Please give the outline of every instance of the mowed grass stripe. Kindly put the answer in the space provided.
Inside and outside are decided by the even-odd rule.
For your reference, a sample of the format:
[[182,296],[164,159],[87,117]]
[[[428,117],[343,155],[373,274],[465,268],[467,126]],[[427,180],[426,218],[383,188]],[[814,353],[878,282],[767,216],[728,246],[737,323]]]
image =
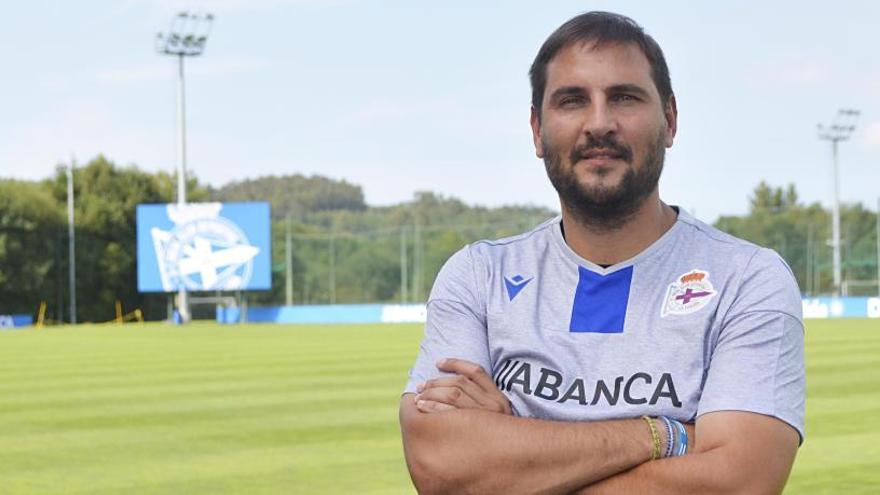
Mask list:
[[0,438],[49,429],[83,429],[125,427],[132,425],[168,425],[204,421],[212,418],[231,419],[242,416],[273,415],[284,411],[290,414],[303,414],[316,409],[322,409],[324,405],[338,407],[346,403],[355,404],[361,407],[394,403],[396,395],[384,393],[383,389],[364,387],[364,390],[342,390],[321,394],[318,398],[306,396],[284,394],[247,396],[242,399],[222,397],[205,398],[197,395],[192,397],[155,403],[123,402],[107,405],[66,409],[64,416],[59,417],[56,410],[54,414],[44,411],[32,414],[22,414],[18,417],[5,417],[4,420],[20,425],[16,430],[0,434]]
[[[27,484],[38,488],[17,493],[57,493],[62,485],[65,493],[195,493],[191,487],[207,483],[216,487],[216,491],[203,493],[252,493],[226,484],[230,476],[239,477],[262,478],[267,493],[306,493],[301,489],[313,484],[332,486],[359,479],[369,485],[374,461],[364,456],[364,451],[351,445],[333,443],[332,448],[327,446],[297,449],[288,447],[246,448],[236,445],[208,453],[201,453],[183,449],[167,452],[160,457],[138,459],[133,462],[110,463],[100,459],[90,464],[76,466],[72,472],[61,470],[39,470],[24,478],[5,479],[4,488]],[[385,460],[394,458],[382,452],[391,452],[400,446],[386,438],[379,441],[361,441],[362,447],[376,453],[373,459]],[[326,473],[328,469],[337,473],[334,478],[316,480],[312,472]],[[405,477],[405,468],[401,467],[398,473],[398,487],[401,477]],[[323,493],[340,493],[335,490]]]
[[[297,357],[303,364],[320,364],[321,361],[334,362],[340,353],[370,347],[362,345],[352,345],[330,349],[306,349],[299,346],[293,346],[294,342],[278,342],[286,347],[276,347],[270,350],[256,350],[246,354],[247,348],[242,348],[239,342],[228,342],[225,346],[211,349],[172,346],[174,342],[169,342],[169,348],[157,350],[152,354],[145,352],[137,342],[122,340],[126,336],[109,336],[108,340],[117,340],[117,345],[92,354],[93,349],[89,349],[89,354],[78,353],[74,356],[63,355],[66,359],[56,355],[56,359],[28,359],[28,361],[15,360],[7,361],[0,370],[6,375],[18,371],[34,372],[35,369],[50,369],[62,371],[66,368],[77,370],[97,370],[101,367],[110,367],[124,365],[133,369],[142,368],[152,370],[154,365],[167,366],[180,366],[183,358],[187,360],[185,364],[211,366],[219,360],[232,362],[234,358],[243,358],[249,360],[259,360],[270,364],[287,363],[290,357]],[[411,354],[413,349],[407,345],[382,349],[385,354],[392,355]],[[118,354],[107,355],[107,351],[126,350],[125,359],[120,359]],[[67,349],[47,349],[43,352],[71,353],[76,350]],[[173,335],[161,335],[159,339],[174,338]],[[42,334],[35,338],[50,339],[52,337]],[[25,345],[29,342],[20,341],[16,344]],[[6,341],[7,347],[14,348]]]
[[[194,324],[187,328],[161,324],[150,324],[143,326],[123,326],[101,329],[93,326],[63,327],[59,329],[50,329],[4,332],[5,345],[26,344],[36,353],[27,362],[38,361],[54,362],[57,356],[44,354],[39,351],[50,350],[72,358],[79,356],[102,355],[102,350],[124,346],[126,342],[139,344],[136,349],[141,353],[177,351],[211,352],[228,347],[230,343],[238,344],[245,343],[247,349],[258,353],[262,351],[277,351],[279,342],[286,348],[327,352],[335,348],[351,348],[381,342],[385,346],[407,347],[406,340],[388,341],[386,337],[407,334],[420,339],[419,332],[412,332],[412,325],[375,325],[363,326],[353,325],[349,328],[329,326],[289,326],[267,325],[258,327],[233,325],[219,328],[212,324]],[[261,338],[258,342],[252,342],[253,335]],[[210,335],[212,340],[206,340],[205,335]]]
[[268,378],[279,377],[294,377],[304,380],[314,380],[318,382],[356,375],[380,374],[386,372],[399,372],[399,362],[412,358],[390,357],[386,359],[374,358],[374,361],[337,363],[311,367],[304,369],[300,366],[274,367],[265,367],[258,361],[234,369],[221,365],[214,369],[204,368],[194,370],[183,368],[176,372],[163,371],[155,374],[144,372],[131,372],[123,367],[119,367],[105,373],[82,376],[66,372],[58,381],[44,375],[36,379],[19,379],[18,383],[0,388],[0,399],[23,391],[29,394],[35,393],[60,392],[74,388],[86,388],[93,389],[117,387],[122,388],[151,387],[187,383],[202,384],[221,383],[229,381],[252,380],[260,381]]
[[362,414],[356,418],[329,410],[280,419],[267,415],[219,419],[208,418],[198,423],[179,423],[172,425],[150,425],[130,424],[115,431],[104,428],[85,430],[82,435],[68,434],[64,436],[65,446],[64,450],[52,448],[57,439],[47,434],[35,435],[10,442],[4,441],[4,449],[0,456],[2,462],[14,462],[17,457],[28,456],[41,459],[39,464],[30,466],[31,470],[53,470],[62,465],[67,469],[75,465],[89,465],[98,461],[104,464],[131,463],[155,457],[156,449],[162,448],[165,455],[175,452],[185,452],[193,455],[208,454],[229,448],[286,447],[296,450],[312,444],[321,444],[331,441],[338,444],[367,441],[380,440],[396,436],[396,426],[387,421],[388,414],[395,411],[386,404],[360,407]]
[[334,434],[331,430],[361,424],[376,423],[385,428],[397,429],[396,423],[388,421],[388,416],[396,414],[396,403],[384,396],[367,400],[346,401],[359,412],[352,416],[350,407],[339,407],[339,401],[330,399],[310,403],[307,408],[301,407],[281,406],[270,409],[256,410],[249,408],[232,411],[227,414],[193,415],[182,414],[178,417],[167,414],[158,414],[154,417],[127,417],[121,414],[111,421],[101,421],[101,417],[85,424],[64,424],[62,429],[58,425],[24,434],[8,434],[0,439],[5,447],[0,453],[0,458],[6,456],[15,457],[30,450],[39,455],[38,449],[53,442],[71,448],[80,448],[109,442],[117,442],[130,436],[132,441],[142,442],[144,434],[160,442],[171,434],[197,437],[222,435],[247,437],[254,431],[296,430],[301,432],[300,440]]
[[[173,373],[183,369],[201,369],[222,366],[233,369],[248,367],[254,362],[264,363],[264,367],[308,367],[326,364],[339,364],[339,353],[348,354],[362,350],[371,351],[369,346],[355,345],[319,352],[292,345],[295,341],[287,342],[286,347],[276,348],[271,352],[250,352],[238,342],[229,342],[225,347],[212,351],[196,348],[174,348],[143,357],[140,346],[125,339],[125,335],[106,335],[106,340],[117,340],[120,345],[104,350],[100,353],[74,359],[40,361],[32,359],[23,361],[10,351],[15,347],[7,345],[0,355],[7,358],[6,365],[2,370],[3,382],[8,383],[19,374],[35,378],[64,376],[66,370],[81,376],[99,376],[123,367],[132,371],[159,373],[166,371]],[[361,361],[368,362],[378,359],[412,357],[415,351],[410,346],[395,349],[383,348],[381,355],[376,356],[369,352],[361,356]],[[157,337],[167,341],[173,346],[173,335],[164,335]],[[75,352],[69,349],[48,350],[48,352],[66,353]],[[125,359],[119,359],[120,351],[124,351]],[[41,334],[38,338],[49,338]]]
[[[255,363],[259,363],[261,370],[282,369],[306,369],[316,367],[337,367],[341,365],[338,357],[341,352],[336,352],[333,356],[319,359],[300,356],[294,353],[274,356],[270,359],[262,356],[233,356],[213,355],[208,358],[194,359],[184,356],[171,360],[154,359],[137,362],[130,360],[126,362],[97,362],[93,359],[88,364],[57,366],[42,366],[38,368],[22,369],[7,372],[3,375],[4,387],[8,386],[19,377],[35,380],[46,377],[63,377],[69,373],[79,378],[101,377],[113,373],[122,368],[133,374],[149,374],[149,376],[160,376],[164,374],[176,375],[185,370],[203,370],[233,372],[238,371],[252,371]],[[412,357],[410,352],[367,357],[359,361],[360,366],[390,359],[400,359]]]
[[[0,404],[0,419],[5,415],[26,412],[30,415],[44,411],[52,413],[59,408],[94,407],[109,407],[121,402],[129,404],[133,401],[143,404],[157,403],[195,397],[201,400],[216,397],[243,400],[253,396],[287,395],[309,392],[318,389],[330,390],[339,394],[358,393],[365,388],[372,390],[387,388],[389,383],[398,383],[400,391],[405,386],[404,378],[399,376],[399,369],[381,369],[359,373],[354,377],[349,374],[327,374],[301,379],[294,374],[287,376],[274,375],[270,377],[262,376],[235,379],[213,380],[203,383],[191,380],[158,384],[136,384],[132,386],[116,384],[99,387],[66,388],[44,396],[45,390],[39,388],[40,395],[36,396],[22,392],[15,394],[3,394]],[[382,385],[373,386],[374,382]]]

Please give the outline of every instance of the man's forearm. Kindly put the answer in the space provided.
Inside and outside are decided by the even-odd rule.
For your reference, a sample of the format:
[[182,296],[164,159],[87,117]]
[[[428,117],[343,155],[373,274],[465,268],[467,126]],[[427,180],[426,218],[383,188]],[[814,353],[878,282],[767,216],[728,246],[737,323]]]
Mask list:
[[401,403],[401,420],[406,457],[414,483],[421,493],[569,493],[638,465],[650,459],[652,445],[649,429],[643,420],[637,419],[583,423],[547,421],[515,417],[477,410],[456,410],[426,415],[415,408],[412,395],[405,395]]
[[696,494],[738,493],[735,486],[729,486],[728,477],[724,470],[728,468],[723,457],[717,452],[708,452],[673,458],[663,459],[642,464],[628,471],[615,475],[575,492],[579,495],[599,495],[629,493],[642,493],[679,495]]
[[762,456],[754,456],[744,451],[737,452],[730,448],[719,448],[712,450],[644,463],[628,471],[615,475],[575,492],[579,495],[609,495],[625,493],[648,493],[660,495],[693,495],[731,494],[768,495],[781,493],[792,465],[793,456],[780,455],[769,458]]

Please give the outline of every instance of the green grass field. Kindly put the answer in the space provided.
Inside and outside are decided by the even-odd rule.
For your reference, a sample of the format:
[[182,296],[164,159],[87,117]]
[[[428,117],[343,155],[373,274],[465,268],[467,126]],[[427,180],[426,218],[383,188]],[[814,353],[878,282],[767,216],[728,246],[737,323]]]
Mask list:
[[[397,417],[397,402],[422,333],[417,325],[342,326],[216,325],[198,324],[185,328],[154,324],[142,326],[88,326],[0,332],[0,493],[7,494],[355,493],[413,493],[402,457]],[[880,321],[810,322],[808,330],[808,438],[801,450],[786,493],[877,493],[880,476]]]

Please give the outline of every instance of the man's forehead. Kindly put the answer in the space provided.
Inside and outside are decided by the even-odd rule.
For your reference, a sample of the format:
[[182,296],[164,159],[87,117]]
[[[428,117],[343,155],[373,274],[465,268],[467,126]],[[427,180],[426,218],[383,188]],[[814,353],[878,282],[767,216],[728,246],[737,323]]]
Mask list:
[[575,41],[563,47],[550,61],[547,66],[547,90],[551,90],[551,87],[584,83],[591,85],[601,85],[638,84],[648,91],[655,90],[651,73],[651,65],[641,48],[636,43],[617,42]]

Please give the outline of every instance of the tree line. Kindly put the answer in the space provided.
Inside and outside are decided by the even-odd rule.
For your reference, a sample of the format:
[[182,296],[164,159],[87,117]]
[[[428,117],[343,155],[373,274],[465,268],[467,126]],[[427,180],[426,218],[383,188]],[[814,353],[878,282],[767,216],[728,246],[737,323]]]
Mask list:
[[[249,304],[304,304],[402,302],[424,301],[443,262],[463,245],[478,239],[503,237],[527,230],[557,213],[548,209],[530,206],[480,207],[429,192],[417,192],[411,201],[382,207],[366,205],[361,186],[318,176],[287,175],[237,181],[215,189],[190,177],[187,186],[188,201],[269,201],[272,213],[272,289],[247,294]],[[119,166],[101,155],[74,170],[77,311],[79,321],[108,321],[114,317],[116,300],[128,311],[140,307],[148,319],[165,319],[169,295],[137,293],[135,209],[137,204],[174,202],[176,176],[163,172],[149,173],[132,166]],[[59,166],[53,177],[40,181],[0,180],[0,313],[35,313],[41,302],[46,301],[48,318],[58,321],[69,321],[69,308],[66,197],[67,185],[66,168]],[[817,203],[806,205],[799,200],[794,186],[772,187],[762,182],[752,193],[748,215],[719,217],[716,226],[730,233],[776,250],[789,262],[805,294],[831,291],[830,214]],[[844,279],[865,281],[877,279],[876,215],[856,203],[842,208]],[[877,289],[853,284],[852,293]],[[210,316],[211,308],[201,308],[202,316]]]

